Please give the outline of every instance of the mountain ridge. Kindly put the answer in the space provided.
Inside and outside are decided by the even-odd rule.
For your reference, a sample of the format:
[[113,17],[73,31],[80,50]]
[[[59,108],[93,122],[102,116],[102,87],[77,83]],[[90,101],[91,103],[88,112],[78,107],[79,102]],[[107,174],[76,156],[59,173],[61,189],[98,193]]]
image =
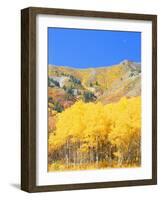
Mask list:
[[85,68],[73,67],[75,66],[62,65],[48,64],[49,67],[56,67],[69,68],[75,70],[81,70],[92,69],[107,68],[113,67],[118,65],[119,64],[123,64],[132,63],[135,65],[141,66],[141,63],[140,62],[132,61],[125,59],[121,61],[118,63],[118,64],[106,65],[96,66]]

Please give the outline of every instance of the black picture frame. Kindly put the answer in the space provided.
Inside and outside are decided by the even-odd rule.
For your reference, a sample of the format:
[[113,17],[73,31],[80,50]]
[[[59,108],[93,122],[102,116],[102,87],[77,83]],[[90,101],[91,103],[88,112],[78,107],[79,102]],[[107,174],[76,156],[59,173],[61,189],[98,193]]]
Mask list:
[[[147,185],[152,185],[157,184],[157,16],[155,15],[140,14],[122,13],[105,12],[91,11],[75,10],[71,10],[48,8],[42,8],[30,7],[22,10],[21,13],[21,189],[28,192],[36,192],[55,191],[66,190],[89,189],[99,188],[118,187],[128,186]],[[140,180],[131,180],[104,182],[100,182],[73,184],[58,185],[38,186],[36,184],[36,97],[36,30],[36,17],[38,14],[49,15],[76,16],[82,17],[105,18],[121,19],[136,20],[146,20],[152,22],[152,179]]]

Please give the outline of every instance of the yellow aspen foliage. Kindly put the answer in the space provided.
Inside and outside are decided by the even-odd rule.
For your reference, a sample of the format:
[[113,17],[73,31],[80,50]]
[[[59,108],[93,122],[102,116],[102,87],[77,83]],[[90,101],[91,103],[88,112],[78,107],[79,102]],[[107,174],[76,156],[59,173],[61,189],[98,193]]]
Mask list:
[[139,97],[134,97],[129,99],[123,98],[117,103],[110,104],[105,106],[106,113],[107,112],[110,116],[111,121],[112,119],[112,128],[110,134],[111,141],[112,140],[114,140],[118,138],[118,136],[124,138],[128,139],[131,136],[136,135],[140,135],[141,123],[141,98]]
[[[122,98],[118,103],[106,105],[105,109],[106,109],[107,114],[108,112],[110,116],[112,126],[111,127],[111,131],[109,134],[109,139],[111,143],[116,145],[117,147],[117,151],[119,151],[114,154],[116,155],[120,155],[117,157],[122,157],[126,154],[130,154],[129,151],[134,153],[134,150],[138,157],[140,153],[140,147],[141,127],[141,97],[134,97],[129,99],[125,98]],[[132,155],[128,155],[126,156],[130,156]]]
[[61,161],[66,163],[68,167],[71,165],[79,164],[81,167],[83,163],[87,165],[93,163],[99,163],[94,167],[99,166],[101,161],[106,166],[112,166],[114,162],[116,166],[131,165],[129,166],[139,165],[141,157],[140,152],[141,124],[141,98],[139,97],[127,98],[123,97],[119,102],[105,105],[101,103],[84,103],[83,101],[79,101],[61,113],[57,114],[56,123],[56,127],[54,133],[50,134],[48,142],[49,148],[49,153],[52,154],[53,152],[53,160],[57,162]]

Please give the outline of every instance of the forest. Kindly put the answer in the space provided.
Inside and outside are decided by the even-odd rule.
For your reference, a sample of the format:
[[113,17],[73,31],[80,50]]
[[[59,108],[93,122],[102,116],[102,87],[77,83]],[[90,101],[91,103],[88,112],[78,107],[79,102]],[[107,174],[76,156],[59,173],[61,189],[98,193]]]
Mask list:
[[122,97],[119,101],[106,104],[99,102],[86,102],[82,100],[77,101],[72,105],[61,112],[57,112],[54,110],[49,109],[49,114],[54,120],[54,129],[51,130],[48,136],[48,171],[82,170],[89,169],[117,168],[132,167],[139,167],[141,163],[141,96],[135,97]]

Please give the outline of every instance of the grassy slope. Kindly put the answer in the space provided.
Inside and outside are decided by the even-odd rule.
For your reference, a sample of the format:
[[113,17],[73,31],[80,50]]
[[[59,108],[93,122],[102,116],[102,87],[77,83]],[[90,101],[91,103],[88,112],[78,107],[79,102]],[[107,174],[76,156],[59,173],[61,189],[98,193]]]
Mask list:
[[[140,67],[136,67],[134,70],[128,63],[124,64],[120,64],[109,67],[92,68],[82,69],[78,69],[67,67],[60,66],[60,67],[49,66],[49,76],[56,76],[59,74],[63,73],[69,75],[71,75],[81,80],[81,82],[84,88],[88,90],[94,90],[96,94],[97,92],[98,94],[98,101],[100,101],[104,103],[107,103],[119,100],[122,96],[139,96],[140,94],[140,76],[141,74],[137,72],[140,70]],[[131,76],[132,73],[136,73],[135,75]]]

